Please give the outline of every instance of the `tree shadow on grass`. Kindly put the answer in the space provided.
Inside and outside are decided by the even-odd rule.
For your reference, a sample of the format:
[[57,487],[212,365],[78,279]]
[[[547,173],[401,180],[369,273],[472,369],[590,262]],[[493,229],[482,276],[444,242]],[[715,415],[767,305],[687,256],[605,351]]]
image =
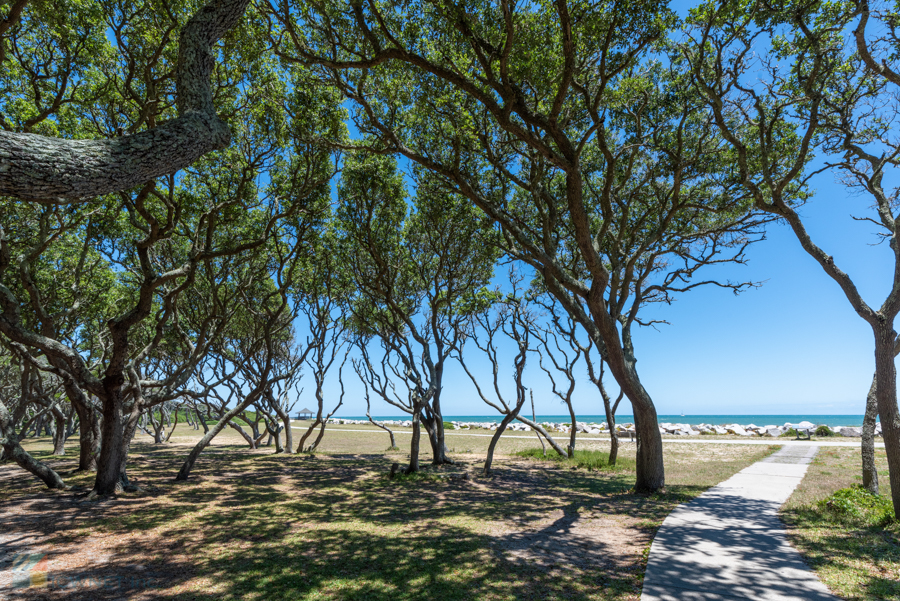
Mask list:
[[786,510],[783,515],[788,527],[790,541],[803,555],[808,565],[819,573],[827,585],[830,574],[841,574],[841,582],[832,583],[832,588],[843,586],[849,589],[844,593],[862,599],[900,599],[900,526],[895,524],[887,528],[877,527],[862,527],[853,523],[832,518],[818,508],[809,506]]
[[[128,472],[144,491],[97,503],[79,503],[75,494],[38,491],[35,485],[17,496],[17,504],[33,502],[10,527],[11,533],[29,532],[46,545],[76,545],[85,534],[106,536],[101,563],[52,570],[56,575],[45,589],[17,589],[12,598],[46,599],[254,599],[563,599],[637,598],[643,569],[643,553],[657,525],[675,504],[702,491],[699,487],[678,487],[667,495],[648,497],[625,492],[633,485],[633,474],[556,469],[526,461],[499,462],[491,478],[477,475],[478,461],[464,460],[453,466],[425,469],[423,479],[389,479],[387,473],[395,457],[375,455],[294,456],[222,446],[204,454],[187,483],[172,480],[186,452],[180,447],[136,443]],[[18,555],[29,546],[18,540]],[[38,499],[53,499],[41,508]],[[608,536],[615,527],[619,538]]]

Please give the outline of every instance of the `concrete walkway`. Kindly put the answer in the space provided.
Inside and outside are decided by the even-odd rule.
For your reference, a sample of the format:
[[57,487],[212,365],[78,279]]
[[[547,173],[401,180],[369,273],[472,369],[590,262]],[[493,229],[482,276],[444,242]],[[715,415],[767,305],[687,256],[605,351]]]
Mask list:
[[688,503],[678,507],[666,518],[651,546],[641,601],[702,601],[744,599],[775,601],[789,600],[838,601],[806,565],[797,551],[787,543],[784,526],[776,513],[800,482],[818,449],[816,445],[786,446],[768,458],[752,465]]

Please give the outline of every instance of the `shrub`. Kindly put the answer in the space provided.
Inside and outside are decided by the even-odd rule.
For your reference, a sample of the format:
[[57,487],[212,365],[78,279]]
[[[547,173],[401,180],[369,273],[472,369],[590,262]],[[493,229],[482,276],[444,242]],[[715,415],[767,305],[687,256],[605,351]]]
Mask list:
[[890,497],[873,494],[858,484],[851,487],[839,490],[829,497],[818,502],[819,507],[836,517],[845,518],[861,522],[867,526],[876,526],[883,527],[894,521],[893,504]]
[[455,427],[452,423],[445,421],[443,421],[443,426],[445,430],[450,429],[455,429]]
[[823,437],[833,436],[834,432],[826,425],[821,425],[816,428],[815,433],[816,436]]
[[797,437],[798,435],[798,431],[793,428],[789,428],[789,429],[781,434],[780,437]]

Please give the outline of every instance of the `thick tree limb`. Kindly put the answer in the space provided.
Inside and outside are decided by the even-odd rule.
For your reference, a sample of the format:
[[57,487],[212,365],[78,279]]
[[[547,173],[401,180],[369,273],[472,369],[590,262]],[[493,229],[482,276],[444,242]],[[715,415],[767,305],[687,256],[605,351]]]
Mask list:
[[214,0],[198,11],[181,30],[176,80],[178,117],[147,131],[109,140],[66,140],[25,133],[0,132],[0,194],[34,200],[53,198],[77,199],[98,196],[126,189],[184,168],[208,152],[229,146],[231,138],[230,128],[215,114],[210,78],[214,64],[213,44],[237,23],[245,11],[250,0]]

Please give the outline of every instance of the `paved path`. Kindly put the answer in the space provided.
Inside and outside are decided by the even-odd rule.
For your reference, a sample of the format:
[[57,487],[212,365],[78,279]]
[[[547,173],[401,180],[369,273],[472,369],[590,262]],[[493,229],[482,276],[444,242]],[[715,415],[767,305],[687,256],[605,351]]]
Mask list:
[[[801,446],[808,448],[812,446],[845,447],[860,448],[860,438],[851,438],[840,441],[825,441],[821,440],[811,441],[776,438],[749,438],[721,439],[697,438],[682,438],[663,438],[663,444],[734,444],[757,445]],[[494,434],[484,434],[472,432],[461,432],[445,430],[445,436],[492,437]],[[367,429],[346,429],[340,428],[331,431],[369,433],[387,436],[383,430],[373,428]],[[599,437],[580,434],[577,441],[610,441],[609,437]],[[507,430],[500,438],[528,438],[536,440],[536,434],[523,435],[511,434]],[[405,435],[413,433],[408,430],[394,430],[394,435]],[[620,437],[619,444],[626,444],[630,442],[627,438]],[[884,442],[875,442],[876,448],[884,448]],[[295,430],[307,430],[308,426],[303,427],[291,426]],[[568,433],[561,437],[568,441]]]
[[641,601],[702,601],[747,599],[771,601],[837,601],[786,540],[784,527],[776,513],[800,482],[818,449],[816,445],[786,446],[766,459],[752,465],[688,503],[678,507],[666,518],[651,546]]

